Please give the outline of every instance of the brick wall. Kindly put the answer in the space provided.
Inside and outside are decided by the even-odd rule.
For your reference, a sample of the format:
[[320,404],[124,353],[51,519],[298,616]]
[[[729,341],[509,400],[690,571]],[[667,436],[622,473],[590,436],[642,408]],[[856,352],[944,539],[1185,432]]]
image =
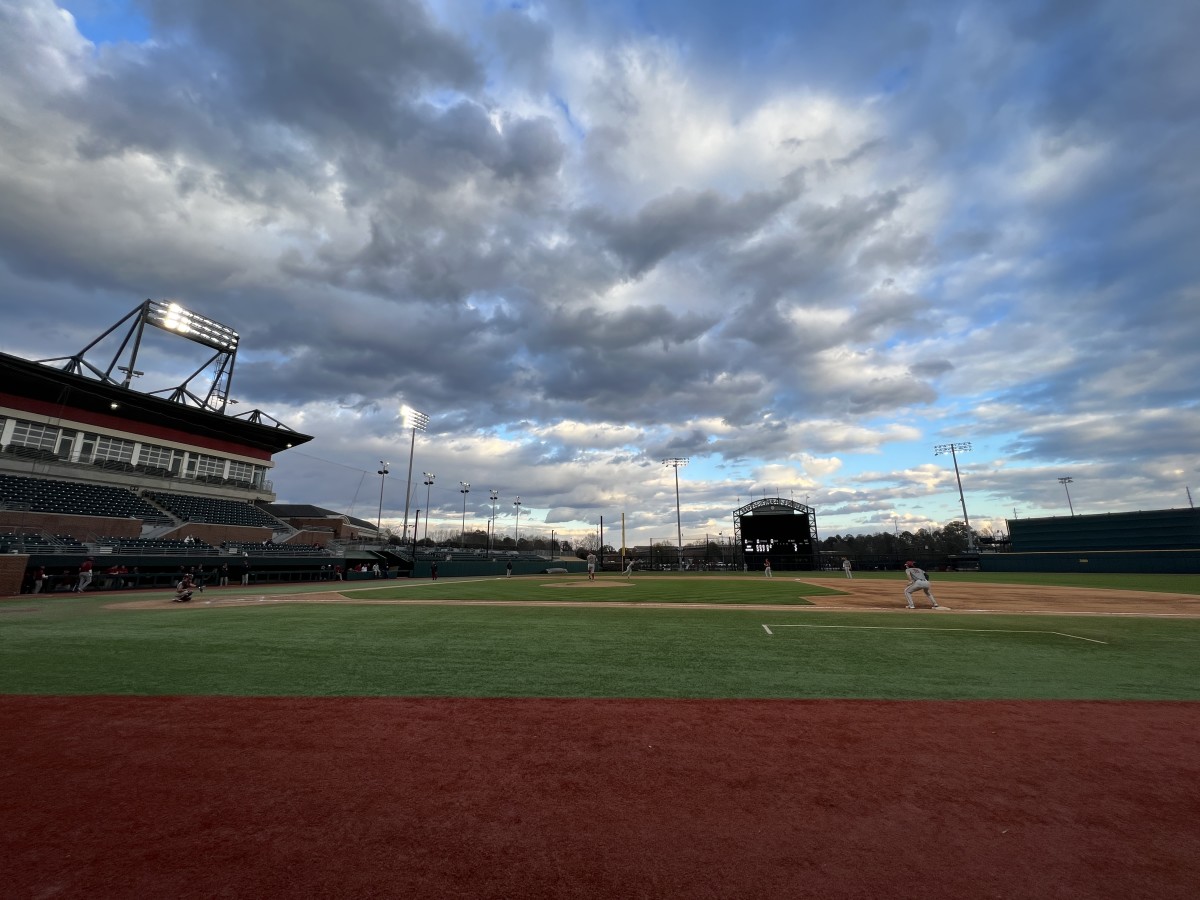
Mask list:
[[29,556],[22,554],[5,554],[0,556],[0,597],[7,597],[19,594],[25,571],[28,565]]

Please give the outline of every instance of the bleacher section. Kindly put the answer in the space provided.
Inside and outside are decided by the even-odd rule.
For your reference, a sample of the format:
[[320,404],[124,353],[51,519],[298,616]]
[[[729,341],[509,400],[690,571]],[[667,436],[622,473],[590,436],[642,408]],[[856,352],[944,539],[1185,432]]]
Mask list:
[[223,550],[240,555],[244,554],[252,556],[293,556],[310,555],[321,556],[328,555],[322,546],[303,544],[285,544],[250,542],[224,541],[220,546]]
[[157,520],[161,518],[161,512],[127,488],[0,474],[0,502],[17,504],[30,511],[66,515],[82,515]]
[[12,552],[33,553],[82,553],[86,551],[86,546],[71,536],[61,535],[48,536],[38,532],[0,532],[0,554]]
[[111,548],[111,553],[147,553],[156,555],[173,554],[218,553],[217,548],[200,540],[151,539],[145,538],[101,538],[95,542],[98,547]]
[[158,491],[146,491],[145,495],[179,518],[190,522],[241,526],[262,527],[276,529],[282,527],[280,522],[251,503],[240,501]]

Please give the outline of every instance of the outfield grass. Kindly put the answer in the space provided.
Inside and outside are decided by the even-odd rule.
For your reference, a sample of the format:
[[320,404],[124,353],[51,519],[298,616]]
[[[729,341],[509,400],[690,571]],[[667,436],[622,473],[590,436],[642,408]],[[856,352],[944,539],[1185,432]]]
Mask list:
[[358,590],[368,590],[371,599],[482,600],[510,602],[546,602],[689,603],[808,605],[808,597],[835,595],[840,591],[798,582],[790,578],[733,579],[707,576],[663,577],[651,574],[627,580],[621,575],[605,574],[590,584],[584,575],[516,578],[449,579],[358,585],[353,588],[342,588],[343,593],[353,597]]
[[[991,698],[1200,700],[1200,620],[994,615],[912,617],[894,613],[806,613],[781,607],[774,610],[589,607],[277,604],[264,589],[263,601],[240,607],[146,610],[105,610],[112,597],[21,598],[7,604],[0,622],[0,693],[56,694],[370,696],[987,699]],[[555,592],[529,579],[449,582],[406,589],[387,587],[369,592],[432,599],[435,591],[464,600],[477,589],[492,597],[567,594],[589,600],[634,589],[602,588]],[[758,603],[763,593],[797,589],[795,583],[698,578],[644,583],[644,602],[659,591],[681,603],[717,586]]]

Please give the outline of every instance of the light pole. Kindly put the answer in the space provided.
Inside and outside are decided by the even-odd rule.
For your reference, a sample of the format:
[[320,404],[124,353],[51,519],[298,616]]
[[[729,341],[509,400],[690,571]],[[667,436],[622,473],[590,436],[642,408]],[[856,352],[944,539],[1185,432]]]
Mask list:
[[1072,516],[1074,516],[1073,506],[1070,495],[1068,485],[1073,482],[1073,478],[1069,477],[1060,477],[1058,479],[1059,483],[1063,485],[1066,492],[1070,511]]
[[[434,473],[424,472],[424,483],[427,488],[427,505],[425,510],[426,514],[425,521],[425,529],[424,538],[427,539],[430,503],[430,495],[431,487],[434,482],[436,477]],[[416,541],[416,525],[414,525],[414,545]]]
[[381,534],[381,521],[383,500],[384,488],[386,477],[389,473],[389,464],[381,459],[380,464],[381,468],[377,472],[381,477],[381,484],[379,506],[377,521],[377,534]]
[[417,411],[404,404],[400,411],[404,427],[411,427],[412,433],[408,466],[404,520],[404,539],[407,540],[407,531],[412,485],[412,473],[413,455],[415,448],[415,437],[417,430],[426,430],[429,419],[428,415]]
[[460,492],[463,496],[462,532],[461,543],[462,548],[465,549],[465,522],[467,495],[470,489],[470,484],[465,482],[460,481]]
[[488,543],[488,553],[491,554],[493,549],[493,541],[495,525],[496,509],[496,503],[498,499],[498,491],[490,488],[489,495],[492,505],[491,519],[489,524]]
[[[522,503],[521,499],[518,495],[514,501],[514,506],[516,510],[515,541],[515,545],[519,545],[519,519],[521,503]],[[515,549],[519,550],[519,546],[515,546]]]
[[967,512],[956,455],[957,452],[971,452],[972,446],[970,442],[959,442],[947,444],[935,445],[935,455],[942,455],[948,452],[952,455],[964,518],[967,531],[968,550],[974,551],[974,539]]
[[677,539],[679,558],[679,570],[683,571],[683,557],[679,493],[678,468],[688,465],[690,458],[667,458],[662,460],[663,465],[675,468],[675,482],[677,517]]

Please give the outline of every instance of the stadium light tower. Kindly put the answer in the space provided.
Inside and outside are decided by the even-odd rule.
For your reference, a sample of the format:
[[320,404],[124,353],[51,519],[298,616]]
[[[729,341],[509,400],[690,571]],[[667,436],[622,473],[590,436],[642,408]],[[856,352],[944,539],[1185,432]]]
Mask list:
[[[436,477],[434,473],[424,472],[424,483],[427,488],[427,505],[425,511],[425,532],[424,537],[427,538],[429,516],[430,504],[430,493],[431,487],[434,482]],[[414,525],[414,544],[416,540],[415,534],[416,528]]]
[[496,503],[498,499],[498,491],[490,488],[489,495],[492,505],[491,519],[489,523],[488,542],[488,553],[492,553],[496,511]]
[[467,499],[467,495],[470,490],[470,484],[465,482],[460,481],[460,492],[463,496],[462,532],[461,543],[462,548],[465,549],[465,520]]
[[673,467],[675,471],[675,483],[677,518],[677,536],[679,559],[679,570],[683,571],[683,555],[680,511],[678,469],[689,464],[690,458],[667,458],[662,460],[663,465]]
[[408,471],[406,491],[404,521],[403,527],[404,531],[403,539],[407,541],[408,518],[412,487],[412,473],[413,455],[415,448],[415,435],[418,430],[424,431],[427,427],[429,419],[428,415],[417,411],[406,405],[402,405],[400,412],[404,427],[411,427],[412,433],[408,466]]
[[381,534],[381,522],[384,488],[386,477],[389,473],[389,464],[381,459],[380,464],[381,468],[377,472],[381,477],[381,482],[379,506],[377,521],[377,534]]
[[519,517],[522,499],[518,496],[514,499],[514,505],[516,512],[515,543],[519,545]]
[[1063,485],[1066,492],[1071,516],[1074,516],[1073,506],[1070,495],[1068,485],[1073,482],[1073,478],[1069,477],[1060,477],[1058,479],[1059,483]]
[[948,452],[952,455],[964,518],[967,531],[968,550],[974,551],[975,547],[974,537],[972,532],[966,507],[956,455],[957,452],[971,452],[972,446],[970,442],[959,442],[955,443],[935,445],[935,455],[942,455]]

